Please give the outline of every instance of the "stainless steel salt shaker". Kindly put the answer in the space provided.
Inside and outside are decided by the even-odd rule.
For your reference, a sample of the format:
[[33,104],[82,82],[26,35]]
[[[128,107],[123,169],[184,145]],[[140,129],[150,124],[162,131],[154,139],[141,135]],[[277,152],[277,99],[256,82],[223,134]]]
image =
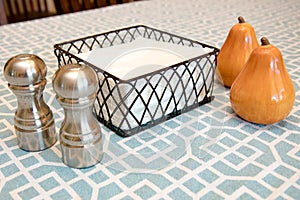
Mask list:
[[16,95],[18,104],[14,119],[14,126],[17,137],[19,147],[24,150],[29,151],[36,151],[43,150],[53,145],[57,140],[54,120],[52,111],[44,101],[43,96],[43,91],[47,82],[46,78],[47,70],[45,63],[40,57],[32,54],[20,54],[9,59],[4,66],[4,75],[12,92]]
[[94,70],[86,65],[78,64],[70,64],[62,67],[56,72],[53,78],[53,88],[56,93],[56,97],[58,101],[64,109],[65,118],[61,126],[59,136],[62,153],[63,162],[67,165],[74,168],[84,168],[92,166],[98,163],[102,159],[103,151],[102,135],[100,125],[92,111],[98,88],[98,81],[97,76]]

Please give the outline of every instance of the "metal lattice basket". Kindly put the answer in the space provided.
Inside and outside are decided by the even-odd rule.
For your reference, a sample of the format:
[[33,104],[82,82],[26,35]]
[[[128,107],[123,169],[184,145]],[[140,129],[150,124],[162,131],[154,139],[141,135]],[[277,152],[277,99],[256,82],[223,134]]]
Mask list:
[[[219,51],[217,48],[192,40],[142,25],[138,25],[74,40],[54,45],[54,51],[57,58],[59,67],[72,63],[84,63],[90,66],[97,72],[99,80],[99,88],[94,108],[94,111],[99,121],[119,135],[124,136],[130,136],[190,110],[211,101],[213,98],[212,94],[214,81],[214,75],[216,63],[216,58]],[[104,48],[126,43],[129,43],[140,37],[157,41],[171,43],[191,47],[199,47],[208,49],[210,52],[161,69],[136,77],[127,80],[121,79],[78,57],[77,54],[90,51],[96,48]]]

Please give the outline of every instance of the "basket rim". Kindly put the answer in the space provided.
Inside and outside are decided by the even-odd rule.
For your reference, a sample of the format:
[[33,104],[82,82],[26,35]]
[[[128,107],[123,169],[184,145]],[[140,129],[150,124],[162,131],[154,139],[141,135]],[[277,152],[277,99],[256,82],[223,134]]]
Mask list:
[[[182,65],[190,63],[196,60],[201,59],[208,56],[213,55],[220,51],[219,49],[211,45],[210,45],[191,39],[175,34],[145,25],[141,24],[137,25],[131,26],[129,26],[96,34],[91,35],[80,38],[70,40],[55,44],[54,45],[54,51],[58,50],[66,54],[67,55],[72,57],[77,60],[78,63],[83,63],[93,68],[96,72],[100,72],[104,75],[107,75],[117,81],[121,83],[128,83],[132,81],[136,81],[136,80],[160,73],[160,72],[168,70],[168,69],[178,67]],[[80,58],[66,50],[61,47],[61,46],[72,43],[80,41],[82,41],[104,35],[112,34],[113,33],[131,29],[139,29],[137,28],[142,28],[149,29],[153,31],[157,31],[161,33],[162,34],[167,34],[173,37],[177,37],[181,40],[187,40],[195,44],[200,45],[204,48],[208,48],[212,50],[208,52],[192,58],[179,62],[169,66],[167,66],[157,70],[140,75],[129,79],[126,79],[120,78],[98,67],[87,61]],[[141,37],[143,37],[142,34]]]

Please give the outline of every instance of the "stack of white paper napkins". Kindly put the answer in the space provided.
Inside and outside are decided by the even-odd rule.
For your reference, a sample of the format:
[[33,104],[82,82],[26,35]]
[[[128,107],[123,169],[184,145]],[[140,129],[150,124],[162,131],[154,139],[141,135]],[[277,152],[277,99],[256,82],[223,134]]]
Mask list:
[[[204,82],[203,77],[206,78],[209,68],[201,70],[198,67],[192,75],[185,70],[185,66],[181,65],[176,70],[177,74],[173,74],[174,70],[167,70],[164,74],[165,78],[161,79],[161,74],[154,75],[148,82],[142,78],[135,81],[129,81],[129,83],[118,83],[119,90],[114,89],[111,95],[107,100],[108,107],[103,108],[105,120],[109,120],[108,113],[113,114],[111,118],[113,125],[122,129],[129,129],[138,126],[138,121],[142,120],[143,125],[151,120],[159,118],[172,112],[177,103],[177,109],[181,109],[185,106],[194,104],[196,95],[189,96],[194,87],[202,87]],[[160,42],[149,39],[142,38],[138,38],[131,42],[105,48],[98,48],[86,53],[82,53],[77,55],[79,57],[117,77],[124,80],[128,80],[196,57],[207,53],[205,48],[197,47],[190,47],[164,42]],[[114,81],[110,79],[109,84],[102,88],[103,94],[109,95],[109,93],[115,85]],[[202,76],[195,86],[191,79],[191,75],[195,79],[200,73]],[[179,102],[169,101],[173,92],[176,100],[177,98]],[[104,76],[100,72],[98,75],[100,82],[104,80]],[[178,83],[178,88],[175,92],[172,88]],[[127,116],[125,121],[123,120],[125,114]],[[212,78],[211,76],[207,81],[210,82]],[[188,104],[185,100],[189,97]],[[152,92],[155,86],[155,94]],[[146,104],[148,106],[144,114]],[[190,66],[195,65],[191,62]],[[208,62],[204,60],[200,62]],[[130,84],[134,84],[133,88]],[[136,102],[132,105],[132,101]],[[203,96],[206,94],[203,91]],[[99,99],[102,99],[99,94]],[[130,107],[130,113],[128,113]]]

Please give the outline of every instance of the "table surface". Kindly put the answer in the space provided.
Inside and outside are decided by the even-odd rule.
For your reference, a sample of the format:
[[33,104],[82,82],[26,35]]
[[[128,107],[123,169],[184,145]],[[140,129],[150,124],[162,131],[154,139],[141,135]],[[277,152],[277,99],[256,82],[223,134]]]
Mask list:
[[276,199],[299,199],[300,193],[300,71],[300,0],[251,0],[247,1],[229,0],[152,0],[125,4],[15,24],[0,26],[0,63],[1,69],[9,58],[19,53],[32,53],[38,55],[46,62],[48,69],[47,79],[48,83],[44,92],[44,98],[53,111],[58,131],[65,114],[57,102],[51,84],[53,75],[57,68],[57,62],[53,52],[53,45],[60,42],[138,24],[143,24],[203,42],[220,48],[233,24],[237,23],[237,18],[240,14],[254,27],[258,38],[265,36],[282,51],[286,67],[293,81],[296,92],[295,104],[289,116],[281,122],[271,125],[257,125],[243,121],[232,111],[229,99],[229,90],[216,83],[214,90],[214,101],[132,137],[121,138],[101,125],[104,138],[104,157],[101,163],[86,169],[72,169],[62,164],[59,142],[49,149],[39,152],[26,152],[18,148],[17,141],[13,126],[13,116],[17,105],[16,98],[8,88],[2,72],[0,80],[0,199],[125,199]]

